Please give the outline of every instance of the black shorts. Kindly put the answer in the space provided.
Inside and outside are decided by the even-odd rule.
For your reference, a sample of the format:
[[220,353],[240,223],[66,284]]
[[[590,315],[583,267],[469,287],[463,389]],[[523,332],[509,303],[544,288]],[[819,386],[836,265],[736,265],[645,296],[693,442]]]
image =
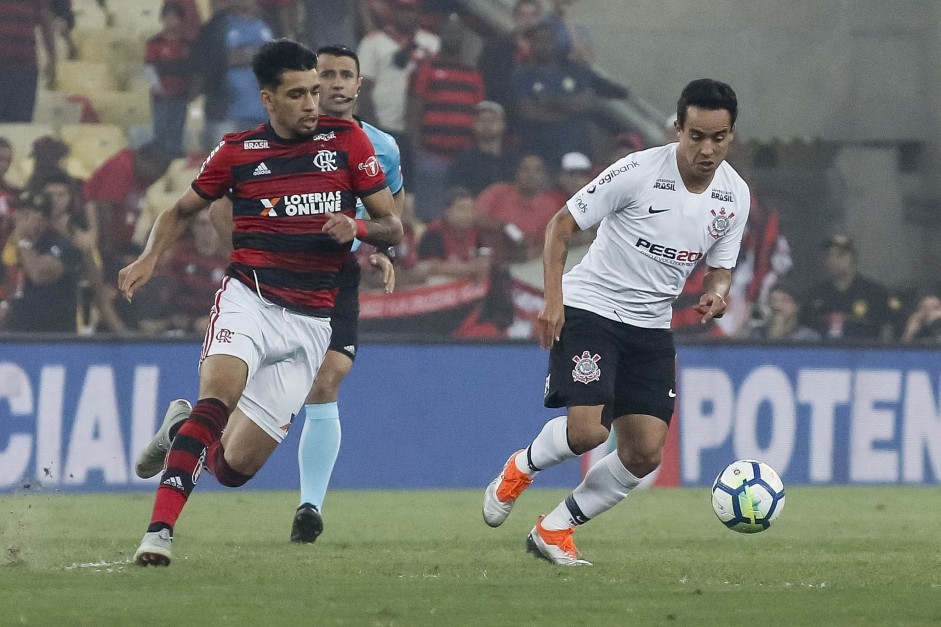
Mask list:
[[328,349],[345,355],[354,361],[358,343],[359,287],[361,272],[360,267],[354,256],[350,256],[338,275],[338,291],[334,308],[331,314],[331,322],[332,334]]
[[667,329],[648,329],[613,321],[585,310],[566,306],[564,323],[559,340],[551,350],[545,390],[545,406],[549,408],[604,405],[603,422],[609,426],[616,418],[629,414],[642,414],[655,416],[669,423],[674,412],[676,364],[672,332]]

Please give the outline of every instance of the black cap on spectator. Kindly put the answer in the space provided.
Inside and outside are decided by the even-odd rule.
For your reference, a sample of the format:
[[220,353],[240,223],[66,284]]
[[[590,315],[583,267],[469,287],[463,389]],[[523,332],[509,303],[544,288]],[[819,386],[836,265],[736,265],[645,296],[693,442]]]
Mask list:
[[32,149],[32,156],[40,161],[49,162],[56,162],[69,155],[70,150],[69,146],[64,142],[52,136],[44,136],[38,138],[33,142]]

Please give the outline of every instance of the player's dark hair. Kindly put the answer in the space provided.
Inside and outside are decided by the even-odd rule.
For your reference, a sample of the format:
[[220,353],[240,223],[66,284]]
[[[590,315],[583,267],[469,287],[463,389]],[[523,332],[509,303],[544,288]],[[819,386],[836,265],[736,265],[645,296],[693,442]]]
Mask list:
[[288,71],[304,71],[315,69],[317,65],[317,56],[310,48],[298,42],[283,38],[264,44],[254,57],[252,68],[261,89],[276,90],[281,83],[283,72]]
[[734,126],[737,116],[737,97],[733,89],[726,83],[711,79],[699,79],[691,82],[684,88],[677,103],[677,119],[681,128],[685,125],[689,105],[708,110],[719,110],[724,109],[728,111],[730,115],[731,125]]
[[8,139],[4,137],[0,137],[0,148],[12,149],[12,145]]
[[345,46],[338,44],[324,45],[317,49],[316,53],[318,57],[321,55],[325,54],[337,57],[347,57],[354,60],[356,66],[357,76],[360,72],[360,64],[358,56],[353,50]]

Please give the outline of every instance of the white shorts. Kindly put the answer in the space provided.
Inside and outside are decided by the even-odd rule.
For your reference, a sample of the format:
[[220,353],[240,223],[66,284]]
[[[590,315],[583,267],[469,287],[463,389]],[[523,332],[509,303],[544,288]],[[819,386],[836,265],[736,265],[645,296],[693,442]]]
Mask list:
[[236,406],[278,443],[283,440],[294,416],[302,406],[324,358],[331,336],[330,319],[302,315],[266,301],[237,279],[226,276],[215,297],[199,364],[209,355],[230,355],[242,360],[248,365],[248,377],[245,389]]

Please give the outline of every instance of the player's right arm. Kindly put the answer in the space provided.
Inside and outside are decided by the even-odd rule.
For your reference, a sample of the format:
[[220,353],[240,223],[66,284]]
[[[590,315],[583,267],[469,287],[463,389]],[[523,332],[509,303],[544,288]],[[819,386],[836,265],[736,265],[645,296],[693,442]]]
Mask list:
[[177,241],[186,229],[193,216],[210,205],[210,201],[200,196],[189,188],[172,207],[159,215],[149,236],[144,250],[138,258],[119,272],[118,285],[125,298],[130,301],[136,291],[148,282],[161,255]]
[[566,205],[555,214],[547,227],[543,255],[544,283],[544,306],[538,317],[539,335],[540,343],[543,348],[551,348],[558,339],[564,322],[564,312],[562,286],[562,277],[572,235],[581,230]]

